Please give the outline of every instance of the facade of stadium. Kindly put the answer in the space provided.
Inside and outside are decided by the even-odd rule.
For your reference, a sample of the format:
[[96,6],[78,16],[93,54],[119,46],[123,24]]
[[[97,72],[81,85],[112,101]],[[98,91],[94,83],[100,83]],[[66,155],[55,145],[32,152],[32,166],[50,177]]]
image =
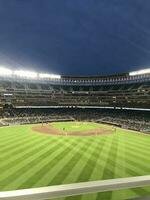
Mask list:
[[22,74],[19,77],[15,74],[6,74],[0,77],[0,108],[11,106],[15,108],[20,107],[35,107],[68,106],[75,107],[82,106],[96,107],[127,108],[135,108],[150,109],[150,74],[149,69],[146,71],[141,73],[140,72],[127,73],[104,76],[81,77],[81,76],[76,77],[72,76],[44,76],[31,78]]

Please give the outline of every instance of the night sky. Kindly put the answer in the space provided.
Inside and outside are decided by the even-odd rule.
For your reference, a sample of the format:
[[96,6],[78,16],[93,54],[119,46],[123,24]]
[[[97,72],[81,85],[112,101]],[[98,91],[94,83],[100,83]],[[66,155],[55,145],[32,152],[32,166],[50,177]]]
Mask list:
[[116,73],[131,71],[149,67],[150,65],[150,0],[0,0],[0,65],[15,69],[28,69],[36,71],[54,73],[64,75],[95,75]]

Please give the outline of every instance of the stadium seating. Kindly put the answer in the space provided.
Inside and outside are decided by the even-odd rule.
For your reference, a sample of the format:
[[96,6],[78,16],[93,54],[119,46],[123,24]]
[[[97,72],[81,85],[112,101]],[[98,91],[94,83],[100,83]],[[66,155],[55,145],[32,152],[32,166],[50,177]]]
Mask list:
[[150,74],[131,76],[128,74],[121,74],[119,75],[104,76],[94,77],[71,77],[62,76],[61,79],[54,79],[44,80],[13,77],[0,77],[0,106],[2,107],[10,105],[13,107],[28,106],[93,106],[122,107],[139,108],[143,108],[150,109]]
[[24,108],[22,109],[13,109],[9,110],[9,114],[8,112],[3,113],[3,116],[1,113],[1,125],[9,125],[37,123],[45,123],[55,121],[71,121],[75,120],[82,121],[92,121],[114,125],[127,129],[130,129],[139,131],[147,133],[150,133],[150,119],[149,112],[145,111],[134,111],[128,110],[106,109],[93,109],[71,108],[64,108],[42,109]]

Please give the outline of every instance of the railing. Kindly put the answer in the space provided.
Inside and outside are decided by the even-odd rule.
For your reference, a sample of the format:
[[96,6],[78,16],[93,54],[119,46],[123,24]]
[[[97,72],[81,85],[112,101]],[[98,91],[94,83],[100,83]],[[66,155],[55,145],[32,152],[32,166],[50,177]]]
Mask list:
[[85,182],[77,183],[62,185],[45,187],[29,189],[18,190],[14,191],[0,192],[0,200],[38,200],[53,199],[61,197],[73,196],[87,194],[91,193],[104,192],[118,190],[141,187],[148,186],[150,185],[150,175],[146,176],[140,176],[136,177],[122,178],[107,180],[97,181]]

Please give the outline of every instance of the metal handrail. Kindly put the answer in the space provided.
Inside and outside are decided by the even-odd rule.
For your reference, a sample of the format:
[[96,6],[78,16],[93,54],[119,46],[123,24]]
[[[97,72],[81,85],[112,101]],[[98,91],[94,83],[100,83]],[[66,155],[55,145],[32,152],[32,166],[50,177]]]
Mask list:
[[39,200],[52,199],[62,197],[73,196],[87,194],[91,193],[104,192],[118,190],[133,188],[136,188],[150,185],[150,174],[146,176],[131,177],[125,178],[120,178],[107,180],[95,181],[77,183],[62,185],[43,187],[40,188],[26,189],[12,191],[0,192],[0,200]]

